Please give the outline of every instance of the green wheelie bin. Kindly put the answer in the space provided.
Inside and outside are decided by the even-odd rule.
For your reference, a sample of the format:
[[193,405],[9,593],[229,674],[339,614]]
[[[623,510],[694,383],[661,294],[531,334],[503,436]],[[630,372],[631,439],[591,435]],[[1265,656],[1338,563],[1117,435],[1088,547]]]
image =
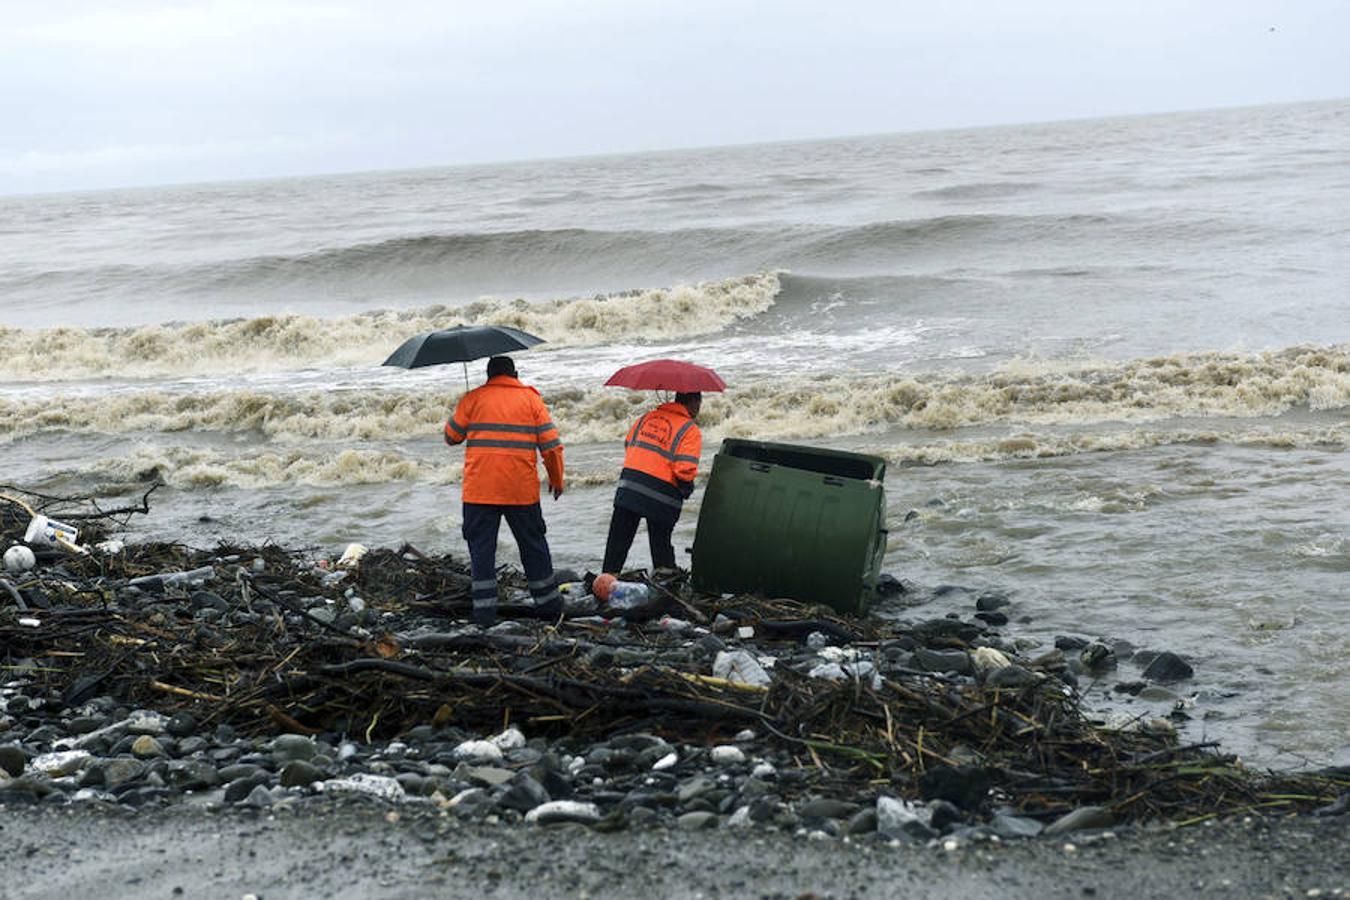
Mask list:
[[844,451],[726,438],[714,459],[700,508],[692,552],[691,584],[698,590],[722,593],[752,593],[825,604],[842,613],[862,614],[873,600],[887,541],[884,486],[885,461],[878,457]]

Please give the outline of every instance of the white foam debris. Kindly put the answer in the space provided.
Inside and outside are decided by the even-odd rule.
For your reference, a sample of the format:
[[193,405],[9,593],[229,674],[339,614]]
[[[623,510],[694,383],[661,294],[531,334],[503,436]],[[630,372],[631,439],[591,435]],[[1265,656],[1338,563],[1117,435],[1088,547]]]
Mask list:
[[489,741],[503,751],[523,748],[526,744],[526,739],[522,732],[513,726],[508,728],[499,734],[489,738]]
[[710,759],[715,763],[723,765],[730,765],[742,763],[746,761],[745,753],[740,748],[733,745],[722,745],[713,748],[710,752]]
[[549,824],[555,822],[573,821],[590,824],[599,820],[601,816],[596,804],[569,800],[558,800],[544,803],[529,811],[524,818],[527,823],[538,824]]
[[324,792],[354,792],[367,794],[391,801],[406,800],[406,794],[402,786],[392,777],[363,773],[357,773],[350,776],[318,782],[315,787]]
[[455,747],[453,754],[455,759],[476,764],[501,762],[503,758],[503,751],[495,742],[482,740],[468,740]]
[[68,750],[45,753],[33,758],[30,765],[32,769],[54,777],[59,777],[73,774],[85,768],[93,758],[90,752],[83,750]]

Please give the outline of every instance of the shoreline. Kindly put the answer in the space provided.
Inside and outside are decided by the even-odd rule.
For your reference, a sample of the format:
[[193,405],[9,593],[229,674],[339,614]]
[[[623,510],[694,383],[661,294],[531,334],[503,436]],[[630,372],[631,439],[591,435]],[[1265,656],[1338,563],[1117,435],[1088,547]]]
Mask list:
[[[786,600],[693,594],[681,581],[649,583],[656,604],[624,618],[573,592],[565,616],[547,621],[519,601],[520,574],[503,575],[504,620],[487,631],[467,624],[469,576],[462,562],[405,547],[357,552],[344,566],[327,566],[285,548],[132,544],[75,556],[46,549],[0,609],[0,635],[11,677],[0,692],[0,803],[10,821],[62,843],[61,822],[96,855],[77,861],[67,890],[102,867],[124,872],[133,887],[186,870],[201,884],[227,877],[209,865],[165,868],[138,835],[149,832],[184,848],[210,827],[238,838],[237,853],[267,861],[271,891],[287,889],[282,872],[302,863],[293,850],[249,842],[253,822],[307,835],[307,823],[332,821],[380,846],[470,838],[482,853],[425,867],[484,862],[505,847],[523,855],[566,834],[557,877],[591,885],[585,848],[657,849],[691,868],[682,879],[653,862],[631,876],[663,881],[680,896],[720,846],[767,884],[783,884],[764,857],[797,860],[808,847],[807,873],[841,885],[829,848],[861,847],[898,879],[937,878],[923,860],[960,859],[1011,884],[1058,885],[1041,864],[1083,859],[1082,848],[1137,847],[1145,857],[1168,860],[1168,835],[1235,834],[1234,849],[1195,838],[1216,855],[1261,856],[1242,842],[1258,832],[1299,860],[1304,836],[1343,841],[1350,774],[1342,769],[1260,775],[1204,743],[1186,744],[1166,718],[1109,727],[1084,711],[1077,681],[1115,671],[1117,647],[1070,639],[1031,659],[1021,654],[997,594],[980,594],[966,615],[906,622],[847,616]],[[1155,688],[1192,677],[1185,659],[1164,651],[1150,654],[1142,676]],[[516,871],[502,860],[494,883],[510,897]],[[1007,897],[1006,883],[977,881],[974,888]],[[0,514],[0,538],[24,524]]]

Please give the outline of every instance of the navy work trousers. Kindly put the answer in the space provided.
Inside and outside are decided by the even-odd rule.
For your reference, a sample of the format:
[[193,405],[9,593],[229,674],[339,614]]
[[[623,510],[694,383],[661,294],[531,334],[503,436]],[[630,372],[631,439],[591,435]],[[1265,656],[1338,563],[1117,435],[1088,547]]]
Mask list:
[[658,569],[672,569],[676,567],[672,535],[677,518],[648,516],[617,505],[613,509],[602,567],[602,571],[613,574],[620,574],[632,544],[640,521],[646,519],[653,566]]
[[464,503],[462,532],[470,553],[472,576],[472,597],[475,610],[495,608],[497,600],[496,559],[497,542],[501,520],[505,519],[519,547],[523,567],[531,596],[537,605],[545,604],[559,596],[554,581],[551,554],[546,538],[546,527],[540,505],[501,505]]

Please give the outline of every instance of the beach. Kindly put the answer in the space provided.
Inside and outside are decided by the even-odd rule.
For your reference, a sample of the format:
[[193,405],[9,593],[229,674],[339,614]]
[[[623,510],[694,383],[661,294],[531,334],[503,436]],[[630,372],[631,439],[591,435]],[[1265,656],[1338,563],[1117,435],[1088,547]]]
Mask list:
[[1290,821],[1242,820],[1180,830],[1154,829],[1076,840],[938,848],[812,840],[801,835],[719,831],[597,835],[578,825],[526,830],[468,824],[415,810],[404,810],[392,822],[389,808],[357,802],[266,814],[239,812],[209,814],[183,807],[138,814],[55,809],[7,811],[3,834],[10,851],[4,895],[25,900],[64,897],[83,890],[110,898],[197,896],[292,898],[539,896],[631,897],[635,889],[664,897],[862,898],[911,893],[979,898],[1215,896],[1254,899],[1345,896],[1350,890],[1350,833],[1344,817]]

